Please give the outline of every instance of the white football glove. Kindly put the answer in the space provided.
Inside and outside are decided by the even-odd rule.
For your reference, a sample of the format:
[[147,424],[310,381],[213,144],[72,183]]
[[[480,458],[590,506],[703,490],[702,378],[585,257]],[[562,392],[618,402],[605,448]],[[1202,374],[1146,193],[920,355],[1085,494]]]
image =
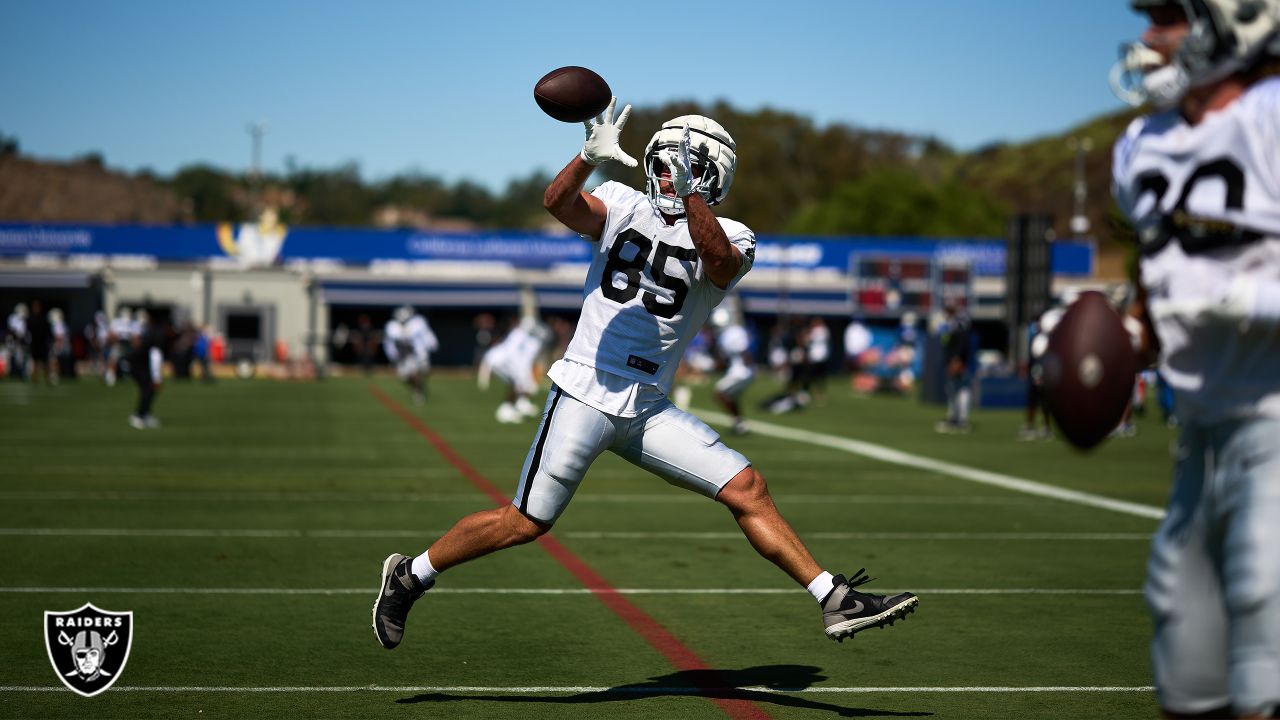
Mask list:
[[583,122],[586,129],[586,139],[581,154],[582,160],[595,167],[608,160],[615,160],[629,167],[634,167],[639,163],[622,150],[619,143],[619,134],[628,119],[631,109],[629,104],[624,107],[615,122],[613,115],[616,104],[616,97],[612,97],[604,112],[596,118]]
[[697,191],[697,181],[694,177],[689,153],[690,137],[690,131],[687,123],[684,128],[683,135],[677,151],[666,149],[660,151],[659,157],[671,169],[671,181],[677,196],[682,198],[690,195]]

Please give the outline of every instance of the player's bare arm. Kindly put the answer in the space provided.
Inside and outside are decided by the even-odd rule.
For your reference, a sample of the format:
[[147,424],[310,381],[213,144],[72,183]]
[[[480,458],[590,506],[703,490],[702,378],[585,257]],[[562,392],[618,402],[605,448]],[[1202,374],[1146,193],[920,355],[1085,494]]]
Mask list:
[[584,123],[586,137],[582,151],[555,178],[544,193],[544,207],[557,219],[576,232],[598,239],[603,230],[608,212],[603,202],[583,192],[583,188],[595,167],[607,161],[614,160],[634,168],[638,162],[622,150],[619,143],[619,135],[630,114],[631,106],[626,105],[614,119],[616,97],[611,99],[607,107],[601,115]]
[[674,151],[664,150],[659,154],[670,169],[670,181],[677,196],[681,198],[688,224],[691,237],[707,277],[719,288],[724,288],[736,275],[741,265],[742,257],[739,251],[730,243],[726,234],[705,200],[698,191],[698,174],[694,170],[690,155],[690,130],[686,125],[678,148]]
[[607,216],[607,208],[601,200],[583,191],[585,183],[595,168],[579,156],[575,156],[557,175],[548,186],[544,194],[544,208],[556,219],[575,232],[598,240],[603,231]]
[[742,262],[741,253],[730,243],[724,230],[706,202],[699,194],[693,193],[682,198],[684,204],[689,225],[690,234],[707,277],[719,288],[724,288],[737,274]]

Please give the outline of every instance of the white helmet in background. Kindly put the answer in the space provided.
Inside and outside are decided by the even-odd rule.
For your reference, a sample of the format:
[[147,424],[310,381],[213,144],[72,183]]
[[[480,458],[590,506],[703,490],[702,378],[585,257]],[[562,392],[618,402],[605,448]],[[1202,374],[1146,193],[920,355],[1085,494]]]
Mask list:
[[658,210],[669,215],[680,215],[684,213],[683,202],[673,195],[665,195],[661,192],[659,182],[663,173],[669,171],[659,154],[659,150],[679,148],[686,125],[690,133],[690,157],[697,180],[697,191],[709,205],[715,205],[723,201],[731,185],[736,167],[736,144],[726,130],[716,121],[700,115],[684,115],[669,120],[654,134],[646,147],[644,156],[647,195]]
[[13,314],[17,317],[23,319],[28,318],[28,309],[26,304],[21,302],[14,305]]
[[64,321],[63,311],[59,308],[55,307],[50,309],[47,316],[50,323],[56,324]]
[[1130,0],[1131,7],[1138,12],[1168,6],[1182,8],[1190,24],[1188,33],[1170,61],[1166,62],[1160,53],[1139,41],[1122,47],[1120,61],[1112,68],[1110,79],[1113,91],[1121,99],[1135,106],[1150,101],[1160,109],[1167,109],[1176,105],[1190,89],[1210,84],[1249,67],[1264,53],[1280,56],[1280,0]]
[[412,317],[414,313],[413,308],[408,305],[403,305],[396,308],[393,315],[395,321],[402,324],[408,322]]

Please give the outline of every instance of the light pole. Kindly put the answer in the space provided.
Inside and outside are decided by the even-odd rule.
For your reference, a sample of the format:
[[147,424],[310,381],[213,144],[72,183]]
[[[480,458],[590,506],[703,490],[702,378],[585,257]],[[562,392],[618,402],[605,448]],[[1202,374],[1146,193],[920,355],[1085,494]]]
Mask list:
[[1081,138],[1072,137],[1068,142],[1069,147],[1074,151],[1074,179],[1073,190],[1074,206],[1073,215],[1070,222],[1070,229],[1073,235],[1080,236],[1085,235],[1089,232],[1091,225],[1085,209],[1085,205],[1087,198],[1087,185],[1085,177],[1085,156],[1092,148],[1093,144],[1091,139],[1087,137]]
[[251,213],[256,220],[260,212],[259,203],[261,164],[261,153],[262,139],[269,129],[268,124],[263,121],[248,124],[246,129],[251,137],[251,162],[249,173],[251,204]]

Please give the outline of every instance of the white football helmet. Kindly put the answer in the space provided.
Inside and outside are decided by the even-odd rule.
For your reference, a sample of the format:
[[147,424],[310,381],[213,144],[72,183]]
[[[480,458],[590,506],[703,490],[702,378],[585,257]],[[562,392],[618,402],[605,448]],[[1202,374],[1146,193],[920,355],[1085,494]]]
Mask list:
[[670,171],[659,155],[660,149],[678,149],[686,124],[690,132],[690,156],[696,180],[697,191],[709,205],[716,205],[724,199],[732,182],[736,166],[736,145],[732,138],[718,122],[700,115],[685,115],[668,120],[653,136],[646,147],[644,158],[646,178],[646,192],[656,208],[666,215],[683,215],[684,211],[682,200],[674,195],[664,195],[660,189],[661,176]]
[[1112,89],[1119,98],[1135,106],[1150,101],[1160,109],[1168,109],[1177,104],[1191,88],[1207,85],[1247,68],[1263,53],[1280,55],[1280,0],[1130,0],[1131,7],[1138,12],[1155,7],[1172,6],[1183,8],[1190,25],[1188,33],[1169,63],[1156,51],[1140,42],[1122,46],[1120,61],[1111,69],[1110,80]]
[[403,324],[408,322],[414,316],[414,311],[412,307],[408,305],[403,305],[398,307],[394,310],[393,317],[396,322]]

